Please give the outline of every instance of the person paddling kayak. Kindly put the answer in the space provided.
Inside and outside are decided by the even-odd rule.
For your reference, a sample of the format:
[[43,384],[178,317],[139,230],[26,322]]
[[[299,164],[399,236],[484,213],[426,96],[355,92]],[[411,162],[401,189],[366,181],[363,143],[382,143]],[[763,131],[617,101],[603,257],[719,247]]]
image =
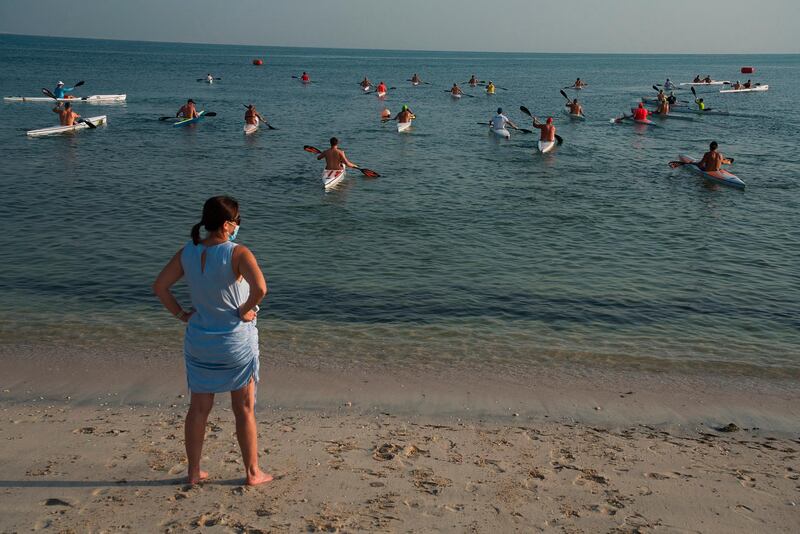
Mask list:
[[495,94],[496,90],[495,86],[492,81],[489,81],[486,87],[486,90],[487,94]]
[[65,103],[62,109],[60,102],[52,111],[59,114],[60,126],[73,126],[80,115],[72,111],[71,103]]
[[345,154],[338,146],[339,140],[335,137],[330,138],[330,148],[322,152],[317,156],[317,160],[325,159],[326,163],[326,170],[343,170],[345,167],[358,168],[358,166],[350,161],[348,159]]
[[417,117],[411,112],[407,105],[403,105],[401,111],[391,120],[395,120],[399,123],[409,123]]
[[479,83],[474,74],[473,74],[468,82],[468,84],[472,87],[476,87],[478,84]]
[[743,88],[748,89],[752,87],[752,84],[750,79],[749,79],[743,84]]
[[663,85],[664,90],[669,91],[673,91],[676,87],[675,85],[668,77]]
[[571,101],[572,102],[568,102],[564,105],[569,109],[570,114],[583,116],[583,109],[579,102],[577,98],[576,98]]
[[724,164],[732,164],[731,160],[725,158],[721,153],[717,151],[718,147],[718,143],[715,141],[711,141],[709,148],[710,150],[704,154],[703,158],[698,162],[696,164],[700,169],[706,172],[710,172],[719,171]]
[[711,84],[713,80],[712,79],[709,74],[702,80],[702,82],[707,84]]
[[540,141],[549,142],[555,142],[556,129],[553,123],[552,117],[547,118],[544,124],[538,122],[537,118],[533,116],[533,127],[540,130]]
[[450,91],[452,95],[456,96],[459,95],[463,94],[463,90],[459,87],[457,83],[454,83]]
[[422,81],[419,77],[417,73],[414,73],[411,78],[411,82],[416,85],[417,85],[423,82]]
[[376,92],[379,93],[386,93],[387,91],[387,87],[386,85],[382,80],[378,85],[376,89]]
[[365,78],[360,82],[360,86],[363,88],[367,88],[371,86],[373,84],[372,83],[367,77],[363,77]]
[[257,125],[259,120],[265,124],[267,124],[267,120],[257,111],[255,105],[249,104],[247,108],[245,115],[245,120],[246,124]]
[[572,87],[576,89],[580,89],[588,85],[579,78],[578,77]]
[[671,95],[667,96],[667,101],[671,107],[675,105],[677,101],[677,97],[674,94],[674,92],[670,92],[670,94]]
[[304,71],[301,76],[301,78],[300,78],[302,83],[309,83],[310,81],[310,76]]
[[187,119],[192,119],[198,116],[195,105],[194,101],[192,99],[188,99],[186,104],[182,106],[176,114],[176,117]]
[[390,120],[391,116],[391,111],[386,107],[384,107],[381,113],[381,119],[384,120]]
[[54,96],[59,99],[70,98],[75,98],[71,95],[66,94],[73,91],[74,91],[75,87],[65,87],[64,81],[58,81],[57,85],[53,92]]
[[694,78],[692,83],[703,83],[703,81],[701,78],[699,74],[697,74]]
[[498,108],[497,113],[490,121],[492,131],[493,130],[504,130],[506,127],[506,125],[510,125],[513,129],[518,129],[515,123],[508,118],[503,112],[502,108]]
[[645,108],[643,103],[639,102],[638,107],[634,110],[633,117],[633,121],[644,121],[648,120],[649,111]]
[[705,106],[704,99],[702,98],[698,98],[694,100],[697,105],[700,111],[704,111],[706,109]]

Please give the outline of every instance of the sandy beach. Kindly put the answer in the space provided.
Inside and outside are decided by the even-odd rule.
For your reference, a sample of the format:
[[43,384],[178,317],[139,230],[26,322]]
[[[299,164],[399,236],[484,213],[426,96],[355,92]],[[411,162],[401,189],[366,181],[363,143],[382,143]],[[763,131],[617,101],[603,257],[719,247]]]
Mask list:
[[800,446],[796,390],[728,397],[711,387],[702,392],[690,379],[654,381],[632,392],[611,382],[600,385],[573,379],[572,386],[526,387],[500,376],[492,382],[440,375],[364,370],[360,372],[267,365],[260,385],[258,414],[263,467],[276,476],[272,484],[246,488],[228,399],[221,395],[208,425],[203,467],[212,475],[207,483],[192,487],[183,484],[185,465],[182,437],[187,402],[180,364],[156,358],[135,366],[125,359],[72,354],[66,361],[36,349],[18,347],[1,353],[2,390],[0,531],[97,532],[101,531],[332,532],[796,532],[800,523]]

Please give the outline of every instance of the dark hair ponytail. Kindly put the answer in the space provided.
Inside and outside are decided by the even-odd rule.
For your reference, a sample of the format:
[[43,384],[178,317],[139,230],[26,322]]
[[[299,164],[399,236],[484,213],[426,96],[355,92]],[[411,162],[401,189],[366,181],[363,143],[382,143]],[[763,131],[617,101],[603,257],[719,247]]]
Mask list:
[[198,244],[200,240],[200,227],[203,226],[207,231],[212,232],[219,229],[228,221],[237,221],[239,217],[239,204],[234,198],[227,196],[217,196],[209,198],[204,204],[201,221],[193,226],[191,230],[191,237],[194,244]]

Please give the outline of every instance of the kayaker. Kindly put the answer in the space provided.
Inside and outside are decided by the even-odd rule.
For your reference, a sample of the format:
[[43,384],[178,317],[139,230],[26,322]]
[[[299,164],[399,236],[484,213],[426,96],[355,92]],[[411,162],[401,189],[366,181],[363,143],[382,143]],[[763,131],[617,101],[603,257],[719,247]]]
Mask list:
[[61,126],[70,126],[74,125],[76,120],[81,116],[73,111],[72,110],[71,103],[67,102],[62,108],[60,102],[53,110],[53,112],[58,113]]
[[325,159],[326,161],[326,170],[340,170],[345,168],[345,167],[358,168],[358,166],[348,160],[344,152],[338,148],[338,140],[335,136],[330,139],[330,148],[320,153],[317,157],[318,160]]
[[699,75],[700,74],[696,75],[694,79],[693,78],[693,83],[703,83],[703,81]]
[[669,96],[667,96],[667,102],[668,102],[670,106],[674,106],[677,101],[677,97],[674,94],[674,92],[671,92]]
[[456,84],[458,83],[454,83],[450,91],[452,95],[459,95],[463,94],[463,92],[461,88]]
[[360,82],[360,86],[363,88],[366,88],[372,85],[372,83],[367,77],[363,77],[365,78]]
[[490,123],[493,130],[501,130],[505,129],[506,125],[510,125],[513,129],[518,129],[515,123],[508,118],[503,112],[502,108],[497,108],[497,114],[491,119]]
[[676,88],[673,82],[672,82],[668,77],[663,85],[664,90],[671,91]]
[[265,124],[267,124],[267,120],[259,113],[257,111],[255,105],[249,104],[247,108],[245,115],[245,120],[246,124],[257,125],[259,120]]
[[417,73],[414,73],[411,79],[411,82],[417,84],[423,83],[422,82]]
[[192,99],[188,99],[186,104],[180,108],[175,117],[190,119],[197,118],[198,114],[196,110],[194,101]]
[[654,114],[662,115],[664,116],[668,115],[670,111],[670,107],[669,103],[666,98],[660,100],[657,108]]
[[75,98],[71,95],[66,94],[71,92],[76,88],[72,87],[65,87],[64,81],[58,81],[57,85],[53,92],[54,96],[59,99],[68,98]]
[[383,81],[381,81],[378,85],[376,89],[377,92],[379,93],[383,93],[387,92],[387,87]]
[[640,102],[637,107],[634,111],[633,116],[634,121],[644,121],[648,119],[649,112],[644,106],[644,104]]
[[569,112],[574,115],[578,115],[583,116],[583,108],[579,103],[576,97],[572,102],[568,102],[564,105],[569,108]]
[[544,124],[538,122],[537,118],[533,116],[533,126],[541,131],[540,137],[540,141],[551,142],[555,141],[556,128],[553,124],[553,119],[549,116]]
[[578,89],[588,85],[584,82],[579,78],[577,78],[573,86],[574,88]]
[[468,82],[471,87],[476,87],[478,84],[479,83],[474,74],[473,74]]
[[744,88],[747,89],[751,88],[752,86],[751,80],[749,78],[743,85]]
[[406,123],[411,121],[416,118],[414,114],[409,109],[407,105],[403,105],[401,111],[391,120],[396,120],[400,123]]
[[209,83],[212,83],[214,79],[214,78],[209,72],[206,77],[206,81]]
[[301,81],[304,83],[308,83],[310,82],[310,78],[308,74],[304,71],[301,76]]
[[391,116],[391,111],[386,107],[384,107],[381,113],[381,119],[384,120],[390,120]]
[[703,83],[709,84],[713,81],[709,74],[703,79]]
[[704,111],[705,110],[705,106],[704,99],[702,98],[697,98],[696,100],[695,98],[695,102],[698,106],[698,108],[700,111]]
[[736,90],[743,89],[744,87],[738,80],[732,85],[732,89]]
[[492,81],[489,81],[486,87],[486,90],[487,94],[495,94],[496,91],[495,86]]
[[703,158],[696,164],[702,171],[709,172],[719,171],[723,164],[731,164],[732,162],[724,157],[720,152],[717,152],[718,144],[716,141],[712,141],[709,146],[710,150],[704,154]]

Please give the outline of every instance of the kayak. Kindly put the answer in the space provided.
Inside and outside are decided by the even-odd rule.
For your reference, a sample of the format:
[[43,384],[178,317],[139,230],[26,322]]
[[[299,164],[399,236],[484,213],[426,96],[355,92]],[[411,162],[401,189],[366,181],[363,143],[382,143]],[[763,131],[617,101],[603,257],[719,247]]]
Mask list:
[[743,89],[734,89],[720,90],[719,93],[732,93],[753,92],[768,91],[770,85],[760,85],[754,87]]
[[64,98],[55,99],[48,97],[30,97],[14,96],[4,97],[4,101],[9,102],[54,102],[52,101],[77,103],[81,102],[86,103],[95,103],[118,102],[125,101],[127,94],[118,94],[116,95],[93,95],[84,97]]
[[385,91],[380,91],[382,92],[377,92],[376,94],[378,98],[382,98],[385,97],[386,93]]
[[172,125],[175,127],[180,127],[199,122],[204,118],[205,111],[199,111],[197,117],[190,119],[184,119],[177,122]]
[[369,92],[369,91],[371,87],[372,86],[368,85],[366,86],[362,86],[363,91],[365,92]]
[[681,86],[698,86],[721,85],[730,84],[730,81],[713,81],[709,82],[684,82],[678,84]]
[[497,129],[489,128],[490,132],[494,135],[498,137],[501,137],[506,139],[510,139],[510,132],[505,128]]
[[411,126],[412,122],[410,121],[408,122],[402,122],[404,123],[398,122],[397,125],[397,130],[398,132],[402,132],[408,130]]
[[455,99],[459,99],[463,97],[462,96],[461,94],[457,94],[451,93],[451,97]]
[[[57,126],[51,127],[28,131],[27,136],[36,137],[61,134],[88,128],[90,127],[83,122],[79,122],[70,126]],[[106,115],[86,118],[85,120],[90,122],[96,126],[108,123]]]
[[675,109],[671,108],[671,113],[689,113],[701,115],[729,115],[729,112],[715,109],[705,109],[705,110],[686,108],[681,108]]
[[687,168],[693,172],[702,176],[712,182],[740,189],[745,189],[745,183],[735,175],[723,169],[716,171],[708,172],[701,170],[697,165],[691,164],[697,162],[693,158],[683,155],[679,155],[679,160],[687,164],[682,167]]
[[549,152],[554,149],[556,145],[556,141],[543,141],[539,140],[538,143],[538,150],[544,154]]
[[256,123],[254,124],[249,124],[245,123],[243,130],[244,131],[244,135],[249,135],[255,133],[259,128],[260,122],[258,118],[256,118]]
[[322,174],[322,178],[324,187],[327,190],[334,187],[336,185],[345,177],[346,173],[346,169],[333,170],[329,170],[325,169]]
[[[675,116],[670,114],[664,115],[657,113],[650,112],[650,116],[659,118],[660,119],[672,118],[677,119],[690,121],[694,121],[694,117],[682,116]],[[631,107],[631,112],[634,113],[635,109]]]
[[633,119],[633,115],[624,114],[623,112],[623,116],[622,120],[617,119],[614,121],[619,123],[626,119],[630,119],[633,123],[643,125],[651,126],[655,127],[659,127],[659,125],[652,121],[648,119],[639,120]]
[[416,86],[420,85],[420,82],[413,82],[412,80],[411,84],[412,82],[412,86]]
[[569,118],[574,120],[585,121],[586,119],[585,115],[579,114],[574,114],[570,112],[565,109],[566,110],[562,110],[564,114],[568,116]]

